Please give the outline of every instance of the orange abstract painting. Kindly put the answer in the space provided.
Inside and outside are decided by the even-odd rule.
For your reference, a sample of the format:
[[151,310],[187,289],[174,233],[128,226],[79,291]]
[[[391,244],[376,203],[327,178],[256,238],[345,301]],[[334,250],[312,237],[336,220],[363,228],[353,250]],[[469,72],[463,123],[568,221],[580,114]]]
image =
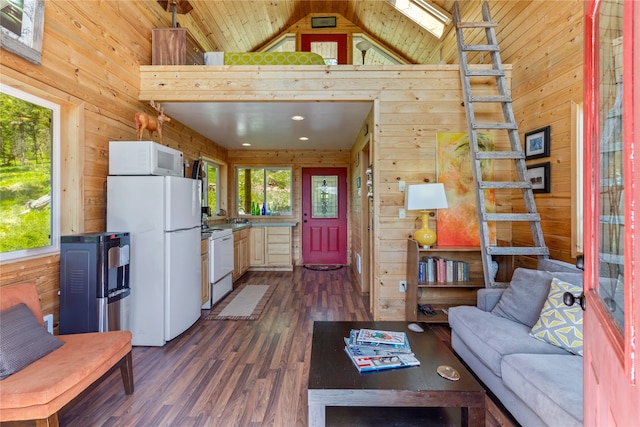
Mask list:
[[[437,133],[437,181],[444,184],[448,208],[438,210],[437,229],[437,246],[480,246],[480,233],[478,221],[468,134],[464,133]],[[478,145],[480,151],[494,151],[493,135],[489,133],[478,133]],[[493,162],[489,160],[482,160],[481,165],[483,180],[491,180],[493,176]],[[485,191],[486,212],[495,212],[495,191]],[[496,239],[495,223],[489,223],[489,240],[494,243]]]

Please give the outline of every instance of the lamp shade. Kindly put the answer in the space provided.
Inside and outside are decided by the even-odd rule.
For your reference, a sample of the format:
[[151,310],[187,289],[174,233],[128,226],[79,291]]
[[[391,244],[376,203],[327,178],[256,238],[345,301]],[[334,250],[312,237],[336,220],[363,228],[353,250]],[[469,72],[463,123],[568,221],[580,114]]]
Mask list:
[[433,183],[431,184],[419,184],[407,186],[405,197],[405,210],[427,210],[447,208],[448,206],[443,183]]

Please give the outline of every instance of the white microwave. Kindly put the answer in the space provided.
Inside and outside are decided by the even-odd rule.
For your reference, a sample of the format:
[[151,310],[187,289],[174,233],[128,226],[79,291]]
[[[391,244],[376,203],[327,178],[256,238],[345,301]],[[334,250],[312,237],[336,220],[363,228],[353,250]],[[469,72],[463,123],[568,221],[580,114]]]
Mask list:
[[183,153],[179,151],[151,141],[109,141],[109,175],[145,175],[184,176],[183,161]]

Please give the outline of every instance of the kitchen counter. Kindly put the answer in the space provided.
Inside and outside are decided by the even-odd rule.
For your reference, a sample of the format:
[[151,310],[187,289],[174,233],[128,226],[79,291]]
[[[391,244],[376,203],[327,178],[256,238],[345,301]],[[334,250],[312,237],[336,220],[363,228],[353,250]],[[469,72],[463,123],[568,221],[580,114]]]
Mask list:
[[[208,228],[209,230],[214,229],[230,229],[235,232],[236,231],[253,227],[281,227],[285,226],[290,227],[294,227],[299,223],[295,222],[250,222],[246,223],[219,223],[211,225]],[[212,234],[205,229],[202,234],[204,238],[208,238]]]

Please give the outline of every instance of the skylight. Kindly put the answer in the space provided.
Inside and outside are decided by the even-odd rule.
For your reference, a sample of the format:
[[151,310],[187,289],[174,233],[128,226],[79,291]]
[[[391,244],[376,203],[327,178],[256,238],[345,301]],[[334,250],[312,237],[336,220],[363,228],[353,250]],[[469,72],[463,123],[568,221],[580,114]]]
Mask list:
[[387,0],[391,5],[406,16],[438,38],[441,38],[447,25],[451,22],[451,17],[448,13],[424,0]]

